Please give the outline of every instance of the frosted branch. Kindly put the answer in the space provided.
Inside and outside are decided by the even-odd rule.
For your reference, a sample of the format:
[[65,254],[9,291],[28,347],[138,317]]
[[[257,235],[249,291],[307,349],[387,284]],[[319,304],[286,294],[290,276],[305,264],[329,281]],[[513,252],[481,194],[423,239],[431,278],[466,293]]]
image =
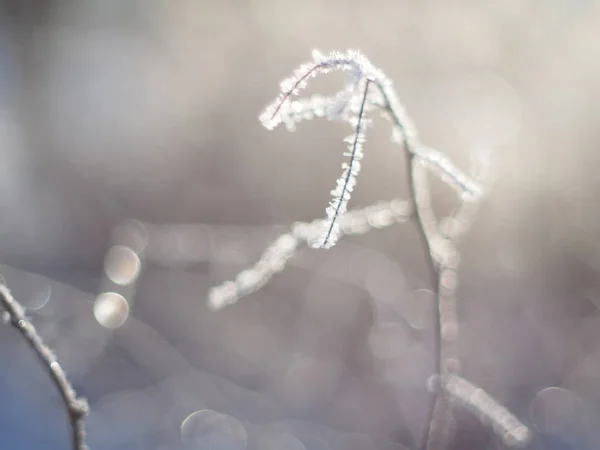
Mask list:
[[[298,122],[311,120],[317,118],[327,118],[330,120],[342,120],[347,121],[360,110],[362,101],[360,97],[353,95],[356,83],[351,83],[335,95],[325,96],[317,94],[310,97],[302,98],[284,104],[281,108],[279,114],[288,131],[295,131]],[[365,110],[369,112],[376,108],[382,106],[377,101],[371,89],[364,106]]]
[[528,442],[531,436],[529,429],[523,424],[506,408],[485,391],[472,383],[457,375],[452,375],[445,378],[442,384],[444,390],[450,398],[450,399],[459,403],[472,413],[485,425],[490,425],[493,429],[502,439],[506,445],[517,447],[525,446]]
[[[211,289],[208,294],[208,304],[211,309],[217,310],[234,303],[240,299],[260,289],[277,273],[284,269],[289,259],[296,255],[301,245],[310,245],[322,233],[323,223],[322,219],[309,222],[297,222],[293,224],[290,232],[282,234],[269,245],[255,265],[239,273],[235,278]],[[380,229],[396,223],[406,222],[411,216],[412,210],[408,202],[398,199],[387,202],[381,202],[362,209],[347,212],[338,219],[339,236],[364,234],[373,228]]]
[[477,199],[482,197],[483,189],[477,182],[463,172],[459,170],[447,156],[436,150],[424,146],[416,147],[415,153],[420,157],[422,162],[445,182],[456,189],[460,194],[465,196],[469,199]]
[[344,53],[340,52],[333,52],[326,56],[317,51],[313,51],[313,61],[299,66],[290,77],[283,80],[280,85],[281,89],[280,95],[264,109],[259,118],[265,128],[272,130],[283,121],[282,111],[288,110],[292,96],[297,94],[306,87],[308,80],[320,74],[325,74],[335,71],[350,71],[356,84],[363,79],[370,79],[374,76],[381,76],[380,72],[372,66],[370,62],[357,51],[350,50]]
[[343,154],[350,157],[349,162],[341,164],[343,171],[341,177],[337,180],[335,189],[331,191],[332,199],[329,206],[326,210],[327,218],[324,223],[323,232],[321,238],[312,245],[316,248],[329,248],[336,244],[340,231],[337,221],[340,215],[346,212],[347,208],[347,204],[356,183],[356,178],[360,170],[363,155],[362,146],[366,139],[365,132],[366,126],[366,122],[364,118],[365,106],[369,89],[370,79],[365,82],[364,92],[359,113],[355,121],[355,130],[353,135],[346,138],[345,141],[349,146],[349,151]]
[[461,204],[450,216],[443,219],[440,224],[440,232],[447,238],[455,242],[469,230],[479,209],[481,203],[481,199],[487,195],[491,189],[494,181],[494,175],[492,167],[492,162],[491,151],[488,149],[477,151],[473,158],[472,178],[481,186],[482,195],[478,198],[468,197],[463,197]]

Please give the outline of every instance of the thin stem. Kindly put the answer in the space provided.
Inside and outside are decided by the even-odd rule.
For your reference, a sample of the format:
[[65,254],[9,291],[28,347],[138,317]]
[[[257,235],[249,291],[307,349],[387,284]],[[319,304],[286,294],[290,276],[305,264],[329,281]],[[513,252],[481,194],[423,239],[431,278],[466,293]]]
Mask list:
[[323,240],[322,246],[326,248],[327,247],[335,225],[339,216],[342,211],[342,206],[345,203],[350,181],[354,175],[353,174],[353,168],[357,155],[358,144],[361,137],[361,128],[364,115],[366,100],[367,102],[368,91],[371,80],[367,78],[363,96],[358,117],[350,159],[344,181],[343,188],[337,202],[334,213],[330,219],[330,224]]
[[88,448],[85,442],[85,426],[84,419],[88,411],[87,401],[83,398],[78,398],[76,392],[67,378],[54,353],[44,342],[34,327],[26,318],[24,309],[12,296],[6,286],[0,285],[0,300],[12,326],[17,329],[47,370],[52,380],[59,392],[68,415],[71,428],[72,449],[77,450],[87,450]]
[[270,116],[270,120],[273,120],[278,114],[280,110],[285,103],[304,82],[317,71],[325,67],[345,66],[356,67],[358,66],[355,60],[342,58],[334,61],[322,61],[315,64],[296,80],[290,88],[285,90],[280,97]]
[[[399,113],[384,86],[377,84],[384,100],[384,109],[401,132],[406,158],[406,167],[410,196],[413,200],[415,208],[415,216],[420,238],[427,256],[432,288],[435,290],[437,306],[434,311],[434,341],[433,345],[435,354],[434,365],[434,373],[441,374],[443,365],[443,342],[441,332],[441,315],[440,281],[439,270],[432,254],[432,246],[426,231],[423,206],[420,201],[419,188],[414,172],[413,164],[418,163],[416,148]],[[430,448],[430,444],[433,439],[433,424],[438,412],[450,406],[437,390],[431,397],[426,425],[420,447],[425,450]]]
[[312,69],[306,72],[303,76],[299,78],[293,86],[286,92],[284,94],[280,99],[270,118],[272,121],[280,110],[283,105],[300,85],[320,67],[323,65],[320,63],[315,65]]
[[[434,324],[433,329],[433,350],[435,355],[434,360],[434,373],[441,374],[442,366],[442,349],[440,304],[439,275],[435,262],[432,256],[431,244],[426,233],[424,224],[423,215],[420,208],[416,205],[415,209],[419,232],[422,242],[428,256],[428,264],[430,274],[435,291],[436,299],[436,308],[434,308],[433,317]],[[421,447],[425,450],[429,448],[429,442],[435,414],[436,410],[440,409],[443,405],[437,405],[441,397],[436,391],[431,398],[428,410],[428,416],[424,430]],[[407,167],[411,196],[417,203],[417,186],[413,172],[412,165],[414,161],[415,155],[407,153],[408,160]]]

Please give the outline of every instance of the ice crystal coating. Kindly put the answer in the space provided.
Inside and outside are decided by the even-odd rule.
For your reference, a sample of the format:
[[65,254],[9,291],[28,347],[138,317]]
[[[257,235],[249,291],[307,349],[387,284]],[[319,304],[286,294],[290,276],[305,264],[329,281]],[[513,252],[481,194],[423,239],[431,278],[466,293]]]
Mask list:
[[[335,245],[340,235],[339,218],[346,210],[353,191],[363,155],[363,146],[366,141],[366,130],[371,121],[365,116],[375,108],[379,108],[392,123],[392,141],[403,146],[410,155],[418,155],[420,162],[456,189],[467,199],[475,199],[481,196],[482,190],[478,183],[455,167],[451,160],[443,154],[420,144],[415,127],[396,95],[392,82],[357,50],[324,54],[315,49],[312,61],[301,65],[293,71],[292,75],[280,82],[280,95],[265,108],[259,118],[264,127],[271,130],[283,123],[289,131],[294,131],[298,122],[315,118],[327,118],[331,120],[346,120],[353,128],[353,134],[344,139],[349,149],[343,154],[350,159],[342,165],[342,173],[331,193],[332,199],[326,209],[326,218],[322,223],[323,229],[320,236],[311,245],[316,248],[329,248]],[[309,80],[321,74],[336,71],[350,71],[350,80],[337,94],[327,97],[317,95],[292,101],[307,85]]]
[[[349,159],[342,164],[342,173],[331,192],[332,198],[326,210],[326,219],[309,222],[296,222],[288,233],[284,234],[268,247],[255,265],[243,271],[234,279],[212,289],[209,293],[209,304],[216,309],[235,302],[240,298],[259,289],[294,256],[302,242],[320,248],[330,248],[344,234],[363,234],[374,228],[382,228],[414,217],[419,226],[437,283],[438,341],[436,376],[444,395],[436,395],[431,408],[423,448],[428,450],[437,449],[447,424],[441,419],[451,414],[453,403],[459,403],[478,416],[483,423],[491,424],[507,445],[523,446],[531,436],[529,430],[487,393],[459,376],[460,362],[456,348],[458,321],[455,294],[457,286],[456,270],[460,258],[456,245],[458,238],[468,229],[478,202],[486,192],[487,175],[476,174],[472,177],[459,170],[446,155],[420,143],[416,129],[400,101],[390,80],[357,51],[324,53],[313,51],[313,61],[300,65],[290,76],[281,82],[279,96],[265,108],[260,117],[261,123],[270,131],[282,123],[292,132],[299,122],[316,118],[345,121],[353,128],[353,133],[344,139],[347,149],[342,154]],[[401,147],[407,158],[407,175],[411,197],[409,201],[395,200],[391,203],[374,205],[354,212],[346,213],[361,167],[367,128],[370,124],[369,113],[377,109],[391,124],[391,138],[393,143]],[[435,216],[431,203],[427,171],[432,173],[458,192],[461,203],[458,210],[440,223]],[[333,96],[314,96],[292,100],[306,87],[310,79],[334,71],[350,72],[350,81]],[[490,166],[486,154],[482,154],[483,169]]]
[[[302,243],[307,245],[313,243],[322,232],[323,220],[315,220],[311,222],[297,222],[292,225],[290,232],[282,234],[267,247],[255,265],[239,273],[235,278],[211,289],[208,294],[208,304],[211,309],[218,310],[258,290],[263,286],[277,273],[283,270],[289,261],[297,252]],[[341,235],[363,234],[374,228],[383,228],[396,223],[406,222],[412,214],[412,209],[409,202],[399,199],[386,202],[380,202],[362,209],[350,211],[342,215],[336,225]]]

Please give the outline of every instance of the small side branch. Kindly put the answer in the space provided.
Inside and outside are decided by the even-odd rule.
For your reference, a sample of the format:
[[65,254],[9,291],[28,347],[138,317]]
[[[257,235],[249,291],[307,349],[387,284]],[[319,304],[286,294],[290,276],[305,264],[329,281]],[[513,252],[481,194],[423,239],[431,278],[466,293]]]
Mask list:
[[531,434],[528,428],[523,424],[506,408],[485,391],[472,383],[457,375],[451,375],[443,378],[442,383],[442,388],[450,400],[457,402],[471,412],[485,425],[491,426],[494,430],[502,439],[506,445],[513,447],[523,447],[530,441]]
[[[282,234],[270,244],[262,254],[258,262],[251,267],[241,272],[232,280],[211,288],[208,294],[208,306],[214,310],[219,310],[258,290],[267,283],[277,273],[284,269],[289,259],[295,256],[299,249],[300,245],[310,245],[321,233],[323,221],[318,219],[311,222],[295,222],[291,228],[290,232]],[[409,202],[398,199],[386,202],[382,202],[360,209],[349,211],[339,217],[339,236],[364,234],[373,229],[379,229],[408,221],[412,215],[412,209]]]
[[339,233],[339,225],[337,222],[338,218],[347,210],[347,204],[356,182],[356,177],[360,170],[360,162],[363,156],[362,149],[362,145],[365,140],[365,131],[364,116],[370,82],[367,78],[365,86],[359,113],[356,119],[356,123],[354,135],[349,137],[349,150],[348,155],[350,158],[349,162],[342,164],[343,171],[342,176],[338,179],[336,188],[330,192],[334,197],[326,211],[327,213],[323,234],[320,240],[312,245],[316,248],[329,248],[336,244]]
[[0,284],[0,301],[5,311],[5,317],[13,327],[17,329],[47,370],[52,380],[60,394],[70,422],[72,446],[74,450],[87,450],[88,448],[85,442],[85,428],[84,419],[88,412],[88,404],[84,398],[78,397],[73,387],[67,378],[54,353],[44,342],[34,327],[26,318],[24,309],[12,296],[9,289]]

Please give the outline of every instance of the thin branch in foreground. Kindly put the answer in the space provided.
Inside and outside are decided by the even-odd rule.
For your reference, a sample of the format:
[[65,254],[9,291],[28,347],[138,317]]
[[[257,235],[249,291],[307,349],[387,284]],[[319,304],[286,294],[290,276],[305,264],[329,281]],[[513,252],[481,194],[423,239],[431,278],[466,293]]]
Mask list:
[[70,422],[72,446],[73,450],[87,450],[88,447],[85,442],[85,426],[84,419],[88,412],[88,404],[84,398],[78,397],[73,387],[66,376],[54,353],[44,342],[34,327],[26,318],[24,308],[14,299],[6,286],[0,284],[0,301],[5,311],[5,317],[19,332],[45,367],[60,394]]

